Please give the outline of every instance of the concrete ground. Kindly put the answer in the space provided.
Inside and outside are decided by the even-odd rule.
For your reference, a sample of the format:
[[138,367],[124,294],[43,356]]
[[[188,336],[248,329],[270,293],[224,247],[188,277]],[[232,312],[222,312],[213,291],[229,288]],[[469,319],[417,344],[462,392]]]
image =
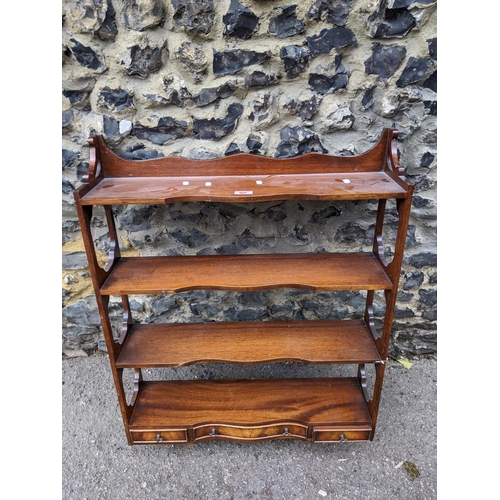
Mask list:
[[[123,427],[107,355],[100,354],[86,358],[82,357],[64,359],[62,365],[62,500],[93,500],[218,499],[259,499],[268,500],[295,499],[432,500],[437,498],[437,360],[416,360],[409,369],[395,361],[388,364],[375,438],[372,442],[357,443],[313,444],[292,440],[277,440],[250,444],[212,441],[194,445],[162,445],[128,446]],[[233,368],[216,366],[208,367],[196,366],[173,370],[176,377],[211,377],[223,375],[238,376]],[[280,376],[296,369],[296,364],[280,364],[261,367],[243,367],[248,370],[261,370],[255,376]],[[313,364],[300,369],[318,370]]]

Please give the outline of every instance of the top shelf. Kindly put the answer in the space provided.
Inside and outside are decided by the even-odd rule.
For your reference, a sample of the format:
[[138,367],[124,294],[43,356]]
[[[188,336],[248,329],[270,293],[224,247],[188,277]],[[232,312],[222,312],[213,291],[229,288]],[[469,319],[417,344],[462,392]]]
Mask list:
[[405,197],[407,191],[385,172],[353,172],[338,174],[329,173],[325,174],[265,175],[258,176],[154,177],[130,178],[106,178],[102,180],[81,199],[82,205],[147,204],[160,204],[184,201],[242,202],[296,199],[327,200],[376,199],[398,198]]
[[90,158],[88,174],[83,178],[87,185],[79,189],[78,197],[82,205],[151,204],[160,204],[189,201],[232,202],[245,202],[296,199],[325,200],[348,200],[406,198],[409,192],[409,186],[404,176],[404,169],[399,165],[396,142],[397,131],[385,128],[379,141],[371,150],[358,155],[341,156],[313,153],[291,158],[273,158],[242,153],[209,160],[193,160],[180,157],[167,157],[145,160],[130,160],[120,157],[110,150],[102,136],[90,137]]

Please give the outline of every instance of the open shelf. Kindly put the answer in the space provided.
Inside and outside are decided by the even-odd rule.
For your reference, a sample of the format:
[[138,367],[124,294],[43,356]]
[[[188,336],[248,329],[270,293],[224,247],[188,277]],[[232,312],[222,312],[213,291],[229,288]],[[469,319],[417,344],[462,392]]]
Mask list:
[[342,173],[267,175],[243,176],[161,177],[104,178],[81,199],[83,205],[145,204],[150,203],[161,204],[182,201],[245,202],[296,199],[327,200],[374,199],[404,197],[406,192],[398,181],[385,172],[352,172]]
[[255,440],[290,437],[312,441],[315,432],[324,432],[323,440],[338,440],[332,434],[345,430],[359,433],[361,439],[368,439],[371,429],[371,419],[362,390],[357,379],[352,377],[338,378],[210,380],[151,381],[142,382],[129,423],[134,442],[149,441],[180,441],[193,442],[206,439],[225,438],[240,440]]
[[200,363],[243,363],[248,364],[287,361],[296,361],[312,363],[366,363],[380,361],[380,357],[370,332],[364,321],[357,320],[309,321],[226,322],[161,324],[136,324],[132,326],[116,362],[118,368],[163,367],[172,367]]
[[229,290],[236,291],[254,291],[272,288],[297,288],[317,290],[370,290],[391,289],[392,283],[374,254],[367,252],[350,253],[284,254],[254,254],[120,258],[99,291],[105,295],[149,294],[171,293],[199,289]]

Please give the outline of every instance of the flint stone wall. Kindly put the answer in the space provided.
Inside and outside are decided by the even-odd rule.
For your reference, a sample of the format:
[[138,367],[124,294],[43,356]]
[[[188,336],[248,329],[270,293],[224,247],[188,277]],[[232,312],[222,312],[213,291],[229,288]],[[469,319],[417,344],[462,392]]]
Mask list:
[[[429,0],[307,0],[303,2],[252,0],[73,0],[63,2],[62,93],[63,354],[74,357],[105,348],[72,195],[88,168],[88,136],[94,132],[102,134],[119,155],[139,159],[176,155],[192,158],[215,158],[240,152],[289,158],[312,151],[345,155],[358,154],[374,146],[384,126],[398,128],[400,159],[415,190],[391,346],[391,356],[435,355],[436,351],[436,279],[437,65],[436,2]],[[376,204],[372,202],[339,202],[287,201],[263,203],[176,203],[172,205],[120,207],[116,212],[123,253],[127,255],[180,255],[267,252],[315,252],[370,249]],[[144,322],[355,318],[363,313],[363,292],[313,293],[301,290],[274,290],[251,293],[199,291],[167,296],[130,297],[135,320]],[[104,263],[109,243],[102,211],[97,210],[93,222],[96,246]],[[390,257],[395,218],[393,206],[387,215],[387,253]],[[118,333],[121,314],[120,302],[110,303]],[[380,319],[385,303],[378,297],[376,313]]]

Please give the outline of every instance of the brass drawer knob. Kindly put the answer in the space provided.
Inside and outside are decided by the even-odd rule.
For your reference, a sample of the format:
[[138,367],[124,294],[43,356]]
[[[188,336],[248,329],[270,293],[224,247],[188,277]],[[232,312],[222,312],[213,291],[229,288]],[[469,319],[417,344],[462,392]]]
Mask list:
[[216,428],[212,428],[210,434],[210,436],[216,436],[217,434],[217,430]]
[[160,443],[161,441],[162,443],[163,439],[160,434],[156,434],[156,442]]
[[283,431],[284,436],[288,436],[291,435],[291,434],[288,427],[285,427],[284,432]]
[[346,442],[347,442],[347,440],[344,435],[345,434],[340,434],[339,439],[339,441],[343,443]]

